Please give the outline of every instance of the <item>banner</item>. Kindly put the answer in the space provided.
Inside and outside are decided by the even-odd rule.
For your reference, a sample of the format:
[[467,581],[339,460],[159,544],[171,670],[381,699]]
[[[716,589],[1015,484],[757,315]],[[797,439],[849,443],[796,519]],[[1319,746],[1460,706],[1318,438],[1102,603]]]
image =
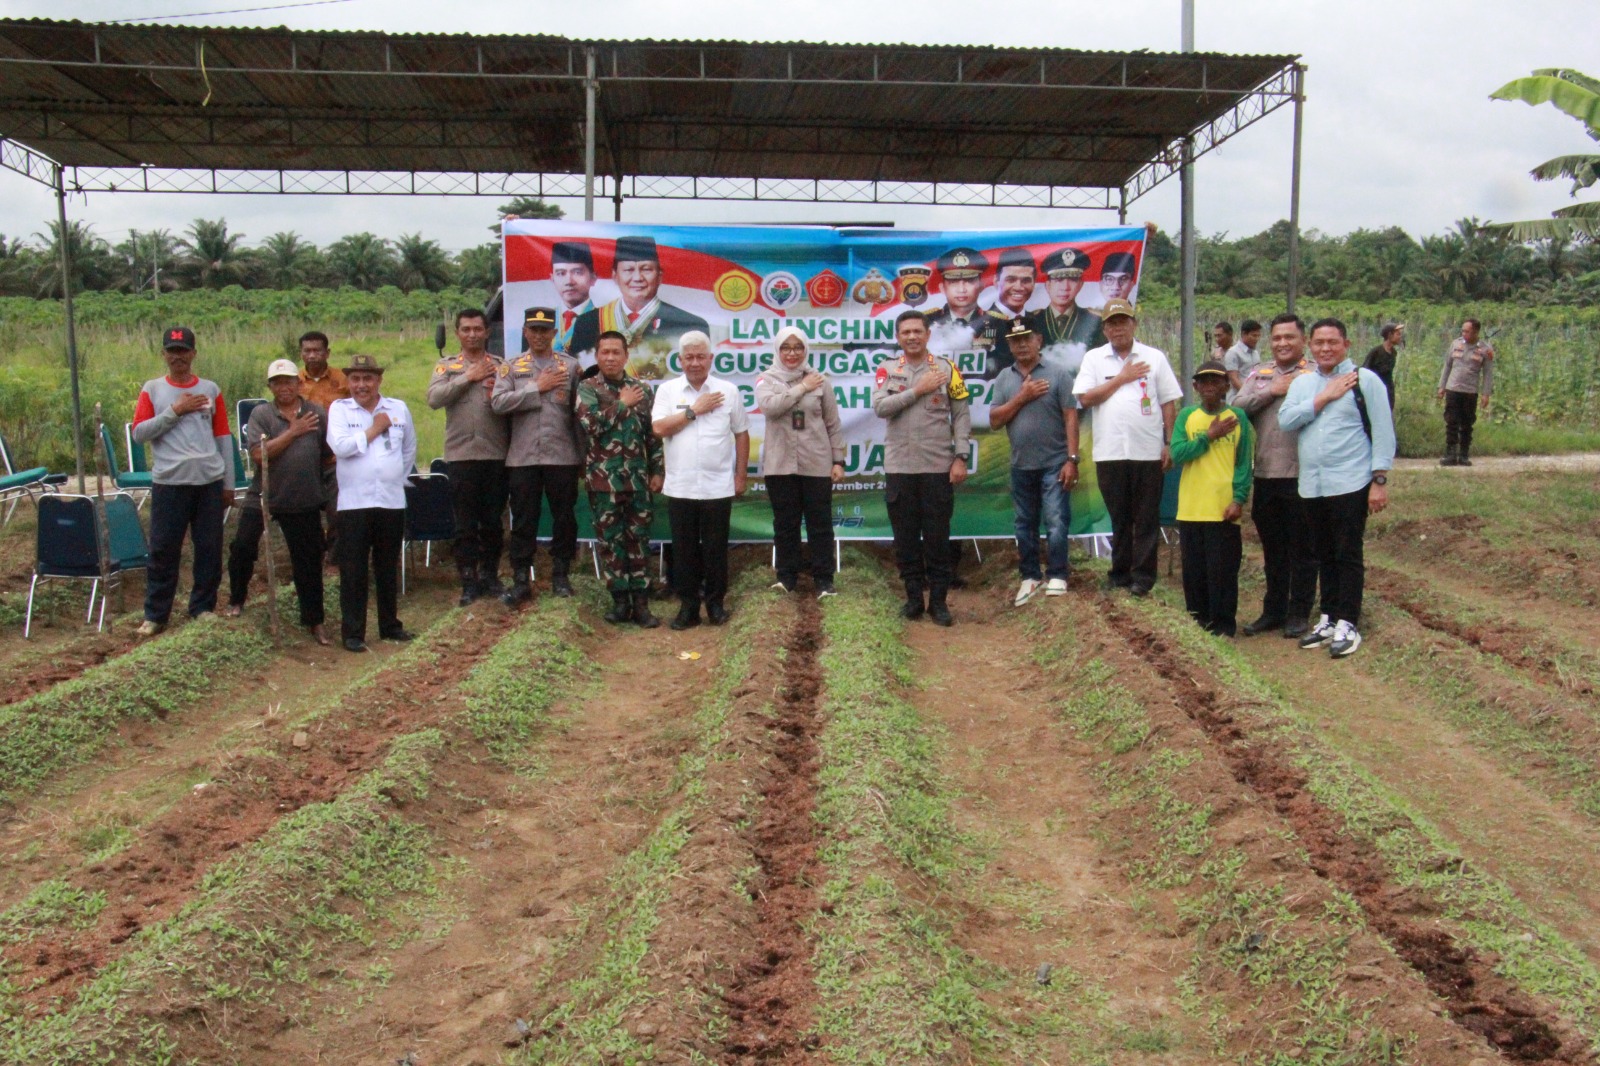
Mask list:
[[[807,336],[810,364],[831,379],[847,444],[846,478],[833,492],[836,535],[848,539],[888,539],[892,536],[883,499],[885,423],[870,408],[877,367],[898,358],[893,320],[908,307],[929,313],[931,351],[951,359],[970,388],[973,442],[968,481],[957,490],[952,534],[962,538],[1013,538],[1008,437],[989,428],[989,396],[994,378],[1012,362],[1005,338],[1012,317],[1026,314],[1043,339],[1044,357],[1076,370],[1086,349],[1103,344],[1098,308],[1113,295],[1135,300],[1146,234],[1142,226],[1092,229],[912,231],[870,227],[664,226],[521,220],[503,226],[505,352],[524,351],[521,327],[525,308],[544,305],[557,311],[556,347],[590,367],[597,334],[614,328],[630,337],[630,371],[652,382],[679,375],[678,340],[686,331],[701,329],[713,340],[713,375],[734,383],[743,397],[751,422],[751,488],[733,507],[733,540],[770,540],[771,514],[759,476],[764,422],[754,403],[754,383],[775,357],[775,334],[792,323]],[[1110,532],[1094,475],[1088,418],[1079,445],[1085,460],[1072,500],[1074,535]],[[665,537],[665,514],[660,508],[657,533]]]

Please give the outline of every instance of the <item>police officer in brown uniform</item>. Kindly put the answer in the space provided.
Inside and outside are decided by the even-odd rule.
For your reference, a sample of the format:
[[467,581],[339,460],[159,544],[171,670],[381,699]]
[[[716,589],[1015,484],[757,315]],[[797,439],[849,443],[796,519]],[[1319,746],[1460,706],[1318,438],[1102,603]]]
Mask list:
[[457,535],[454,550],[463,591],[459,603],[464,607],[484,595],[498,595],[502,590],[496,573],[503,540],[502,526],[507,494],[506,466],[509,436],[506,418],[491,408],[491,397],[502,361],[487,351],[488,331],[487,318],[480,308],[458,311],[454,324],[461,351],[438,361],[427,389],[426,402],[431,409],[446,411],[445,455],[451,484]]
[[940,626],[954,623],[946,602],[952,576],[948,546],[954,487],[966,480],[970,433],[969,393],[954,363],[928,353],[928,332],[924,316],[913,309],[897,316],[897,338],[903,354],[896,361],[879,366],[872,398],[873,413],[887,420],[885,445],[886,504],[893,531],[898,568],[907,594],[902,616],[911,621],[926,613]]
[[577,360],[553,351],[557,319],[553,307],[531,307],[524,313],[525,352],[500,366],[491,398],[492,411],[510,417],[510,438],[506,464],[511,516],[509,555],[512,571],[511,587],[501,597],[506,606],[516,606],[531,599],[530,572],[535,554],[542,499],[549,502],[552,516],[551,557],[551,590],[558,596],[571,596],[569,571],[577,549],[576,502],[581,461],[574,413],[579,372]]
[[1446,454],[1440,461],[1440,466],[1472,466],[1469,455],[1478,409],[1488,410],[1492,396],[1494,348],[1481,338],[1481,322],[1475,318],[1466,318],[1461,328],[1461,336],[1454,341],[1446,354],[1438,388],[1438,398],[1443,400],[1446,432]]

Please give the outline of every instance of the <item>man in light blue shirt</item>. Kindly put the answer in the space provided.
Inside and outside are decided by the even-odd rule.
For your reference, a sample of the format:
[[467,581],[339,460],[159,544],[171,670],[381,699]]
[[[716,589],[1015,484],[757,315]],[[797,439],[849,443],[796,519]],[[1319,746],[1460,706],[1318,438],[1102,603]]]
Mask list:
[[1310,346],[1316,372],[1295,377],[1277,415],[1281,429],[1298,432],[1298,493],[1304,499],[1312,532],[1312,553],[1318,563],[1323,607],[1319,623],[1298,643],[1303,650],[1327,646],[1333,658],[1352,655],[1361,643],[1358,624],[1364,584],[1363,540],[1367,516],[1382,511],[1388,504],[1387,475],[1395,455],[1395,436],[1386,387],[1373,371],[1357,369],[1348,354],[1350,345],[1345,325],[1336,318],[1323,318],[1312,325]]

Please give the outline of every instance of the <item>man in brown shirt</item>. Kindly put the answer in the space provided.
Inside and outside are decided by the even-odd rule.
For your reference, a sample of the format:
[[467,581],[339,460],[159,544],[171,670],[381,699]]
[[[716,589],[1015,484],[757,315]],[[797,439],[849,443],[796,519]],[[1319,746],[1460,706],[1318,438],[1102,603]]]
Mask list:
[[[350,397],[350,391],[343,370],[329,366],[331,350],[328,336],[324,332],[312,330],[302,334],[298,343],[303,369],[299,372],[301,398],[326,410],[333,401]],[[323,515],[324,527],[325,565],[337,559],[337,483],[335,466],[330,456],[323,472],[325,504]]]
[[485,350],[489,335],[486,314],[475,308],[458,312],[454,321],[460,352],[438,360],[427,389],[426,402],[431,409],[446,411],[445,454],[451,485],[456,524],[455,555],[463,591],[459,603],[464,607],[483,596],[499,596],[504,590],[496,576],[503,542],[503,519],[507,498],[506,460],[509,446],[509,430],[506,418],[492,409],[491,398],[502,361]]

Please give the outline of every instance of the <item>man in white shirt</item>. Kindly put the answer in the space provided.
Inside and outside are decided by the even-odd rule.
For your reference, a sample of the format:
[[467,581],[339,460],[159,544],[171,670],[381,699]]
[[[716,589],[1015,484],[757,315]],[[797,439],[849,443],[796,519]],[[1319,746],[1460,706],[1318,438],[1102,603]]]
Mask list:
[[383,369],[372,355],[353,355],[345,371],[352,398],[335,400],[329,408],[327,442],[337,462],[341,612],[343,645],[350,652],[366,652],[369,557],[376,591],[380,638],[392,641],[412,640],[397,615],[398,567],[404,534],[405,486],[415,462],[417,447],[415,427],[406,403],[380,394]]
[[1073,389],[1083,407],[1091,412],[1091,447],[1099,486],[1112,524],[1112,566],[1106,582],[1107,589],[1127,588],[1136,596],[1146,596],[1156,581],[1161,501],[1165,471],[1171,467],[1169,445],[1181,390],[1164,352],[1133,340],[1137,322],[1133,305],[1123,299],[1108,300],[1102,311],[1102,327],[1109,343],[1086,352]]
[[711,350],[709,337],[701,331],[689,331],[680,338],[680,359],[684,374],[659,385],[652,408],[653,432],[663,440],[666,472],[663,492],[668,498],[668,514],[672,534],[673,584],[680,598],[680,610],[670,627],[678,631],[700,624],[700,604],[704,602],[709,623],[720,626],[729,617],[724,602],[728,579],[727,556],[732,499],[746,490],[749,453],[748,421],[739,390],[732,383],[710,376]]

